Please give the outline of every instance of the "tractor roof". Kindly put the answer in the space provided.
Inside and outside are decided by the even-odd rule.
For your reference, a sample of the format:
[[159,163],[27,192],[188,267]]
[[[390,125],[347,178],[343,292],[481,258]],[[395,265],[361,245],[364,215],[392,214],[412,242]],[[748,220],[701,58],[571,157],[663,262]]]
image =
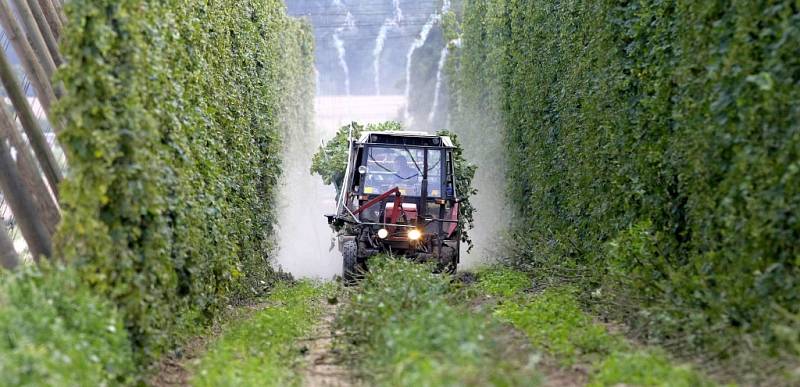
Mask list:
[[454,146],[449,136],[441,136],[424,132],[408,131],[382,131],[380,132],[364,132],[358,141],[361,144],[381,144],[394,145],[417,146],[429,146],[453,148]]

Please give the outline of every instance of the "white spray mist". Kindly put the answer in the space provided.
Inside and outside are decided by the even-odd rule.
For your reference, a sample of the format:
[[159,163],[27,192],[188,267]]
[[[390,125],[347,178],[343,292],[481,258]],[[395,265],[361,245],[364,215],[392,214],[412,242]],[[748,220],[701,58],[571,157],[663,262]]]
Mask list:
[[412,69],[412,61],[414,53],[425,44],[431,31],[440,18],[440,14],[432,14],[424,26],[419,35],[412,44],[407,54],[406,61],[406,82],[404,94],[406,101],[403,117],[408,127],[411,126],[412,120],[409,109],[412,84],[411,85]]
[[[347,11],[343,24],[335,30],[335,32],[332,37],[334,46],[337,52],[339,66],[341,67],[344,77],[345,95],[351,95],[351,86],[349,64],[348,66],[345,44],[341,38],[341,34],[347,31],[355,30],[355,19],[353,15],[350,11]],[[340,0],[334,0],[333,5],[344,9],[344,6]]]
[[382,25],[376,38],[375,46],[373,50],[373,65],[374,79],[375,95],[381,95],[381,59],[387,37],[388,32],[393,29],[400,29],[400,23],[403,19],[403,14],[399,0],[393,0],[394,9],[392,18],[387,18]]

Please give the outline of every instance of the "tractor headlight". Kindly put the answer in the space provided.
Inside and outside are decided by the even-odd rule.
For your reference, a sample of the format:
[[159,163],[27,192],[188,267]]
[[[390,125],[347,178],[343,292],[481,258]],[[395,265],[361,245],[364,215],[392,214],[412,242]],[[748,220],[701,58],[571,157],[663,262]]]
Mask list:
[[387,238],[389,234],[388,230],[381,228],[382,229],[378,230],[377,234],[380,239],[385,239]]
[[408,239],[412,241],[415,241],[420,239],[422,235],[420,231],[416,229],[412,229],[408,231]]

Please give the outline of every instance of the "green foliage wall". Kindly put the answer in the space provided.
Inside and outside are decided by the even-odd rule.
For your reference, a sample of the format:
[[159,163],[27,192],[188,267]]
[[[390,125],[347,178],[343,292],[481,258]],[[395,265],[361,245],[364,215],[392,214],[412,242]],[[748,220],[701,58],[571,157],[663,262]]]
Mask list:
[[66,126],[58,136],[68,155],[70,175],[62,189],[63,220],[55,242],[60,256],[77,267],[83,281],[118,305],[139,361],[149,360],[174,342],[177,330],[203,323],[226,303],[262,292],[273,278],[269,263],[275,217],[274,201],[280,169],[282,135],[308,129],[313,92],[311,27],[287,17],[281,0],[207,2],[130,0],[75,0],[66,4],[69,21],[61,43],[67,64],[58,75],[68,91],[59,105],[59,116]]
[[544,276],[577,281],[629,312],[628,318],[662,337],[680,335],[694,344],[713,345],[726,354],[738,339],[773,341],[773,329],[785,315],[774,311],[800,312],[800,57],[800,7],[796,1],[722,1],[642,0],[622,2],[605,1],[469,0],[464,4],[463,48],[458,56],[456,90],[460,103],[452,112],[462,117],[497,98],[508,152],[508,187],[518,216],[516,243],[521,261]]

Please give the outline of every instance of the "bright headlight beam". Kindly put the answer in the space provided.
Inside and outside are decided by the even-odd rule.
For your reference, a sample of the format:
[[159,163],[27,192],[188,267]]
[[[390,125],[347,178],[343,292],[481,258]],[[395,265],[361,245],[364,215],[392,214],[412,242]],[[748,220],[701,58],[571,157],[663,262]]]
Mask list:
[[408,233],[408,239],[413,241],[418,240],[420,239],[422,235],[420,231],[416,229],[410,229]]
[[388,237],[389,233],[388,230],[381,228],[377,233],[377,234],[380,239],[384,239]]

